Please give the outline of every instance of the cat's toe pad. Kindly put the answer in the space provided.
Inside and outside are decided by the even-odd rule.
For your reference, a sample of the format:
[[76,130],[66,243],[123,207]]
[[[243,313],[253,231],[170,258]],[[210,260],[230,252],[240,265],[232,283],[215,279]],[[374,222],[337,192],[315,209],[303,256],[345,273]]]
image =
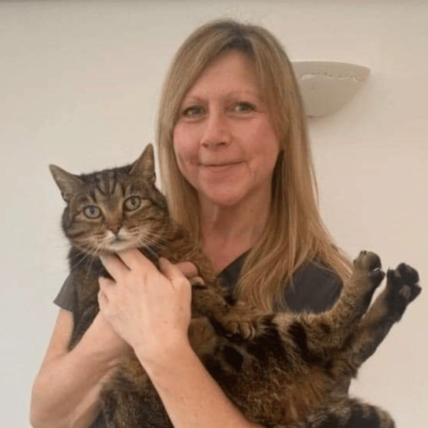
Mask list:
[[359,253],[358,257],[354,261],[354,266],[359,269],[363,270],[370,271],[380,270],[381,266],[381,261],[380,257],[376,254],[372,252],[363,250]]
[[234,338],[250,339],[255,336],[256,330],[255,326],[251,322],[247,321],[232,321],[226,324],[226,328],[227,332],[225,337]]
[[421,290],[419,283],[419,274],[414,268],[402,262],[396,269],[390,269],[387,274],[388,280],[387,287],[390,294],[394,294],[398,298],[404,299],[407,304],[411,302],[420,294]]
[[385,276],[384,272],[381,268],[381,261],[380,257],[376,254],[372,252],[366,251],[361,251],[358,256],[354,261],[354,268],[361,271],[366,272],[367,275],[372,281],[376,286],[379,285]]

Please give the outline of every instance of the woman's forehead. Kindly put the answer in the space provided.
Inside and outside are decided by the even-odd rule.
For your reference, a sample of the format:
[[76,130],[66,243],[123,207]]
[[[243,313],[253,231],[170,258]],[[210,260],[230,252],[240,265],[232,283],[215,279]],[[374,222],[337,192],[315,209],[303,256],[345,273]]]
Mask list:
[[248,56],[238,51],[231,51],[221,55],[210,63],[203,71],[186,93],[184,98],[195,98],[214,92],[241,93],[256,96],[260,96],[259,80],[256,74],[253,63]]

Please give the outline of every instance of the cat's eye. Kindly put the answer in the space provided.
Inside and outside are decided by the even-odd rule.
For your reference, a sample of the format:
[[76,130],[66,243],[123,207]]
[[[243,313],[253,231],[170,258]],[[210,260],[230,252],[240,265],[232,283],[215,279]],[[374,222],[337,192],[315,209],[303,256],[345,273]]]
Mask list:
[[99,218],[101,215],[101,209],[94,205],[90,205],[86,207],[85,207],[83,211],[84,215],[88,218],[93,219]]
[[128,211],[132,211],[138,209],[141,205],[142,202],[140,197],[134,196],[132,196],[125,200],[124,205],[124,209]]

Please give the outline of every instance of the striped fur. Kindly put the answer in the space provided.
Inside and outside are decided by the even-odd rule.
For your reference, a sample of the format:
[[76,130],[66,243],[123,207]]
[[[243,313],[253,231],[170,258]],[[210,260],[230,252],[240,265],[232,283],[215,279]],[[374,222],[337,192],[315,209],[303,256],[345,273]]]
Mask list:
[[[98,313],[98,276],[107,274],[97,257],[103,252],[114,252],[133,247],[139,248],[155,263],[160,255],[174,262],[194,261],[205,284],[194,283],[192,301],[193,318],[189,333],[190,342],[205,366],[227,395],[249,420],[270,427],[299,428],[343,427],[362,419],[367,427],[370,420],[376,420],[380,428],[391,428],[395,425],[388,413],[374,406],[349,397],[347,391],[350,380],[364,361],[373,354],[394,323],[400,319],[409,303],[420,293],[417,271],[404,263],[388,272],[385,289],[370,306],[373,294],[384,278],[379,257],[373,253],[362,251],[355,261],[353,273],[334,308],[321,314],[262,313],[243,304],[235,304],[232,296],[224,295],[206,258],[197,244],[190,240],[185,230],[170,219],[165,198],[155,186],[153,147],[149,146],[134,164],[90,174],[74,175],[52,165],[51,171],[67,205],[62,218],[63,229],[72,246],[69,255],[70,273],[76,284],[78,302],[70,348],[75,346]],[[163,428],[172,426],[156,392],[135,356],[131,353],[118,367],[115,374],[104,386],[101,397],[103,411],[110,428]]]

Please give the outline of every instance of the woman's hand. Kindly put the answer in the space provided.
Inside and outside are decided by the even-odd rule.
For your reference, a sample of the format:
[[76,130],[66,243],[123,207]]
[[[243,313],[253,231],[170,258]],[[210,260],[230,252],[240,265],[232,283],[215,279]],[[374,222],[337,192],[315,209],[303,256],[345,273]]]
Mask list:
[[176,266],[161,258],[159,263],[160,271],[139,250],[133,249],[121,252],[117,255],[102,256],[101,260],[113,279],[100,278],[99,304],[101,313],[109,322],[117,334],[131,346],[138,355],[142,363],[156,361],[174,354],[175,348],[184,344],[188,344],[188,331],[191,315],[190,305],[191,301],[191,288],[188,280],[182,271],[188,276],[197,276],[197,271],[193,264],[188,263]]
[[117,361],[119,360],[129,352],[130,348],[129,344],[121,337],[115,331],[103,313],[99,312],[95,319],[90,333],[91,339],[95,342],[100,342],[99,347],[107,358]]

